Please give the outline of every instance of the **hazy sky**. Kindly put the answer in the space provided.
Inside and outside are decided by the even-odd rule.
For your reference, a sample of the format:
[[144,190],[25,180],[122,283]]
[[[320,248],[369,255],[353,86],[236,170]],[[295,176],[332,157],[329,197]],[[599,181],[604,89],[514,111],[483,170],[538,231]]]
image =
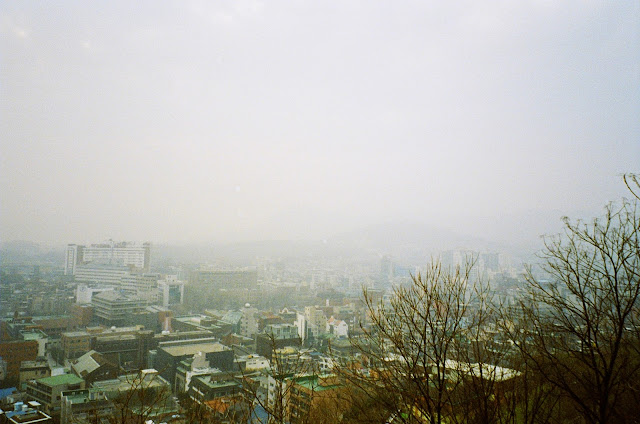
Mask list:
[[619,175],[640,169],[640,7],[638,1],[300,1],[161,1],[3,2],[0,11],[1,238],[67,243],[118,239],[162,242],[306,238],[323,238],[347,229],[392,220],[413,220],[491,237],[486,221],[515,221],[536,211],[553,216],[580,211],[598,213],[605,202],[624,193]]

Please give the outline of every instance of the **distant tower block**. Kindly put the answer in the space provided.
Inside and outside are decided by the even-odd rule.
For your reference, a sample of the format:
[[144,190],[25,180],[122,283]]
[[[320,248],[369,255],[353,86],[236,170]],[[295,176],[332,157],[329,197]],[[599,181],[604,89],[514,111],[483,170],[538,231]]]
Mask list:
[[78,265],[95,264],[110,265],[129,266],[148,273],[150,269],[150,243],[146,242],[141,244],[126,242],[116,242],[110,241],[102,244],[93,244],[89,246],[70,244],[67,247],[65,258],[65,275],[75,275],[76,269]]

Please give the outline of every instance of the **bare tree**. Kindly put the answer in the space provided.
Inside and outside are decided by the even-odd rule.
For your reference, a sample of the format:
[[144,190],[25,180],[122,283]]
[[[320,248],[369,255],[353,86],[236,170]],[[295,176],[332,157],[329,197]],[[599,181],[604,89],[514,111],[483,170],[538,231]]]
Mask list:
[[636,175],[627,175],[624,180],[634,198],[607,206],[603,217],[590,222],[572,222],[566,217],[563,235],[546,239],[542,267],[550,277],[547,281],[535,278],[530,271],[528,276],[529,288],[528,297],[523,299],[520,304],[522,317],[520,331],[527,336],[514,340],[528,365],[560,394],[560,400],[573,413],[560,419],[592,423],[610,423],[637,422],[637,405],[640,400],[640,340],[638,336],[640,309],[640,219],[638,213],[638,195],[640,188]]
[[460,345],[456,353],[457,359],[455,368],[458,373],[457,378],[461,381],[455,393],[456,397],[453,408],[457,413],[450,416],[448,421],[463,423],[513,423],[520,422],[517,413],[520,403],[516,393],[522,379],[521,371],[516,370],[512,358],[512,348],[500,327],[500,318],[503,307],[487,283],[478,282],[473,287],[474,295],[469,306],[468,321],[459,337]]
[[170,385],[154,370],[140,370],[140,372],[120,377],[120,382],[111,399],[117,411],[112,418],[112,423],[129,424],[142,424],[151,419],[165,419],[178,411],[171,395]]
[[[266,331],[263,336],[268,338],[271,353],[269,359],[270,367],[261,377],[265,379],[266,388],[261,386],[255,377],[241,370],[244,383],[245,398],[256,407],[260,407],[269,415],[266,421],[259,424],[279,424],[289,422],[289,412],[287,402],[291,395],[291,388],[290,379],[296,376],[304,374],[317,374],[319,370],[317,364],[300,349],[292,347],[282,346],[280,341],[276,338],[274,333]],[[259,422],[259,419],[254,418],[253,422]],[[304,417],[305,422],[311,417]]]
[[506,344],[510,348],[506,356],[506,362],[510,367],[518,372],[518,378],[513,381],[509,392],[505,399],[506,406],[503,412],[504,416],[501,422],[525,424],[551,423],[557,418],[559,407],[559,397],[558,390],[554,387],[549,385],[537,369],[536,363],[521,352],[519,348],[532,341],[529,332],[524,330],[528,325],[529,316],[523,314],[520,305],[503,305],[500,310],[499,327]]
[[360,362],[343,363],[340,369],[341,375],[357,392],[368,397],[356,396],[362,403],[361,409],[365,411],[372,402],[377,405],[379,413],[370,420],[377,423],[382,419],[397,422],[425,422],[434,423],[468,421],[463,403],[468,401],[461,393],[462,388],[471,381],[468,377],[478,374],[474,381],[477,397],[483,400],[477,407],[484,408],[481,415],[494,414],[491,410],[495,409],[494,382],[496,378],[496,358],[488,354],[488,344],[482,342],[481,337],[491,318],[489,286],[471,278],[474,261],[470,260],[463,266],[448,270],[435,261],[424,273],[414,276],[410,285],[394,287],[388,302],[376,302],[365,289],[364,294],[370,325],[363,329],[364,336],[353,339],[353,344],[360,357]]

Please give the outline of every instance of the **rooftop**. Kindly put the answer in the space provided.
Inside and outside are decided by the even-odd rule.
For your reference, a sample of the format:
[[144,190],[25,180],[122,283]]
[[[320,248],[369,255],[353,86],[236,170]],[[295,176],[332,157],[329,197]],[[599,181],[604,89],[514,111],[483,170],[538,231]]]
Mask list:
[[108,363],[102,355],[94,350],[91,350],[74,361],[71,366],[73,371],[78,375],[85,376],[100,368],[103,365]]
[[216,379],[216,377],[211,375],[202,375],[198,376],[194,376],[193,379],[201,380],[206,386],[210,388],[233,387],[240,387],[240,383],[230,378],[226,379]]
[[43,412],[38,410],[30,409],[26,409],[19,411],[10,411],[5,414],[9,420],[8,423],[32,423],[47,422],[51,422],[51,417]]
[[37,340],[41,339],[46,338],[48,337],[46,333],[40,330],[37,330],[25,331],[24,330],[19,332],[23,340]]
[[129,332],[133,333],[144,329],[144,326],[140,325],[135,326],[111,328],[97,327],[87,327],[87,330],[75,331],[61,333],[66,337],[76,337],[92,335],[103,335],[124,333]]
[[49,363],[45,360],[36,360],[34,361],[22,361],[20,365],[20,370],[25,370],[35,368],[49,368]]
[[152,369],[148,369],[139,371],[141,372],[120,376],[116,379],[100,381],[93,383],[93,388],[102,390],[113,393],[124,392],[134,389],[144,387],[145,389],[150,388],[156,388],[168,386],[168,382],[158,375],[156,370]]
[[335,375],[309,375],[305,376],[295,377],[292,379],[297,385],[307,389],[307,390],[316,392],[334,389],[338,388],[343,386],[340,384],[335,384]]
[[496,365],[472,363],[471,364],[458,362],[453,360],[447,360],[445,366],[450,369],[454,370],[480,378],[492,378],[498,381],[504,381],[519,376],[521,373],[513,369],[502,367]]
[[39,384],[40,383],[51,386],[65,385],[78,384],[83,382],[83,379],[73,374],[60,374],[62,375],[53,376],[40,379],[36,380]]
[[135,302],[136,300],[119,292],[113,291],[104,291],[96,295],[93,296],[93,301],[98,300],[98,301],[102,300],[110,302]]
[[172,356],[176,356],[193,355],[199,352],[207,353],[220,352],[232,349],[218,342],[208,341],[201,341],[195,340],[194,343],[178,345],[167,345],[158,347]]
[[105,400],[103,391],[94,389],[85,389],[81,390],[66,391],[61,394],[72,404],[86,403],[93,400]]

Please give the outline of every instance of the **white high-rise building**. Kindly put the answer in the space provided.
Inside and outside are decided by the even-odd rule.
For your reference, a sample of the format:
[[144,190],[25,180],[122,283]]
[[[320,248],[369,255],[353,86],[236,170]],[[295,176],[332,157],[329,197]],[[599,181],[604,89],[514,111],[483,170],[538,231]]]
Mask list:
[[76,275],[76,270],[78,265],[83,265],[92,264],[123,266],[132,267],[140,271],[149,272],[150,266],[150,243],[137,244],[126,242],[117,242],[110,241],[102,244],[93,244],[89,246],[68,244],[65,259],[65,275]]
[[79,265],[75,267],[74,277],[75,281],[90,284],[95,284],[106,285],[119,288],[121,284],[122,278],[128,275],[130,271],[128,267],[113,265],[95,264],[91,263],[86,265]]
[[167,275],[164,280],[158,280],[157,286],[161,296],[163,306],[167,307],[183,303],[185,283],[177,279],[177,276],[171,275]]
[[326,332],[326,328],[327,318],[322,310],[314,306],[306,306],[304,312],[308,328],[308,332],[314,337],[315,337]]
[[120,290],[128,294],[139,294],[142,292],[157,292],[158,282],[161,278],[160,274],[154,273],[128,273],[122,277],[120,283]]

